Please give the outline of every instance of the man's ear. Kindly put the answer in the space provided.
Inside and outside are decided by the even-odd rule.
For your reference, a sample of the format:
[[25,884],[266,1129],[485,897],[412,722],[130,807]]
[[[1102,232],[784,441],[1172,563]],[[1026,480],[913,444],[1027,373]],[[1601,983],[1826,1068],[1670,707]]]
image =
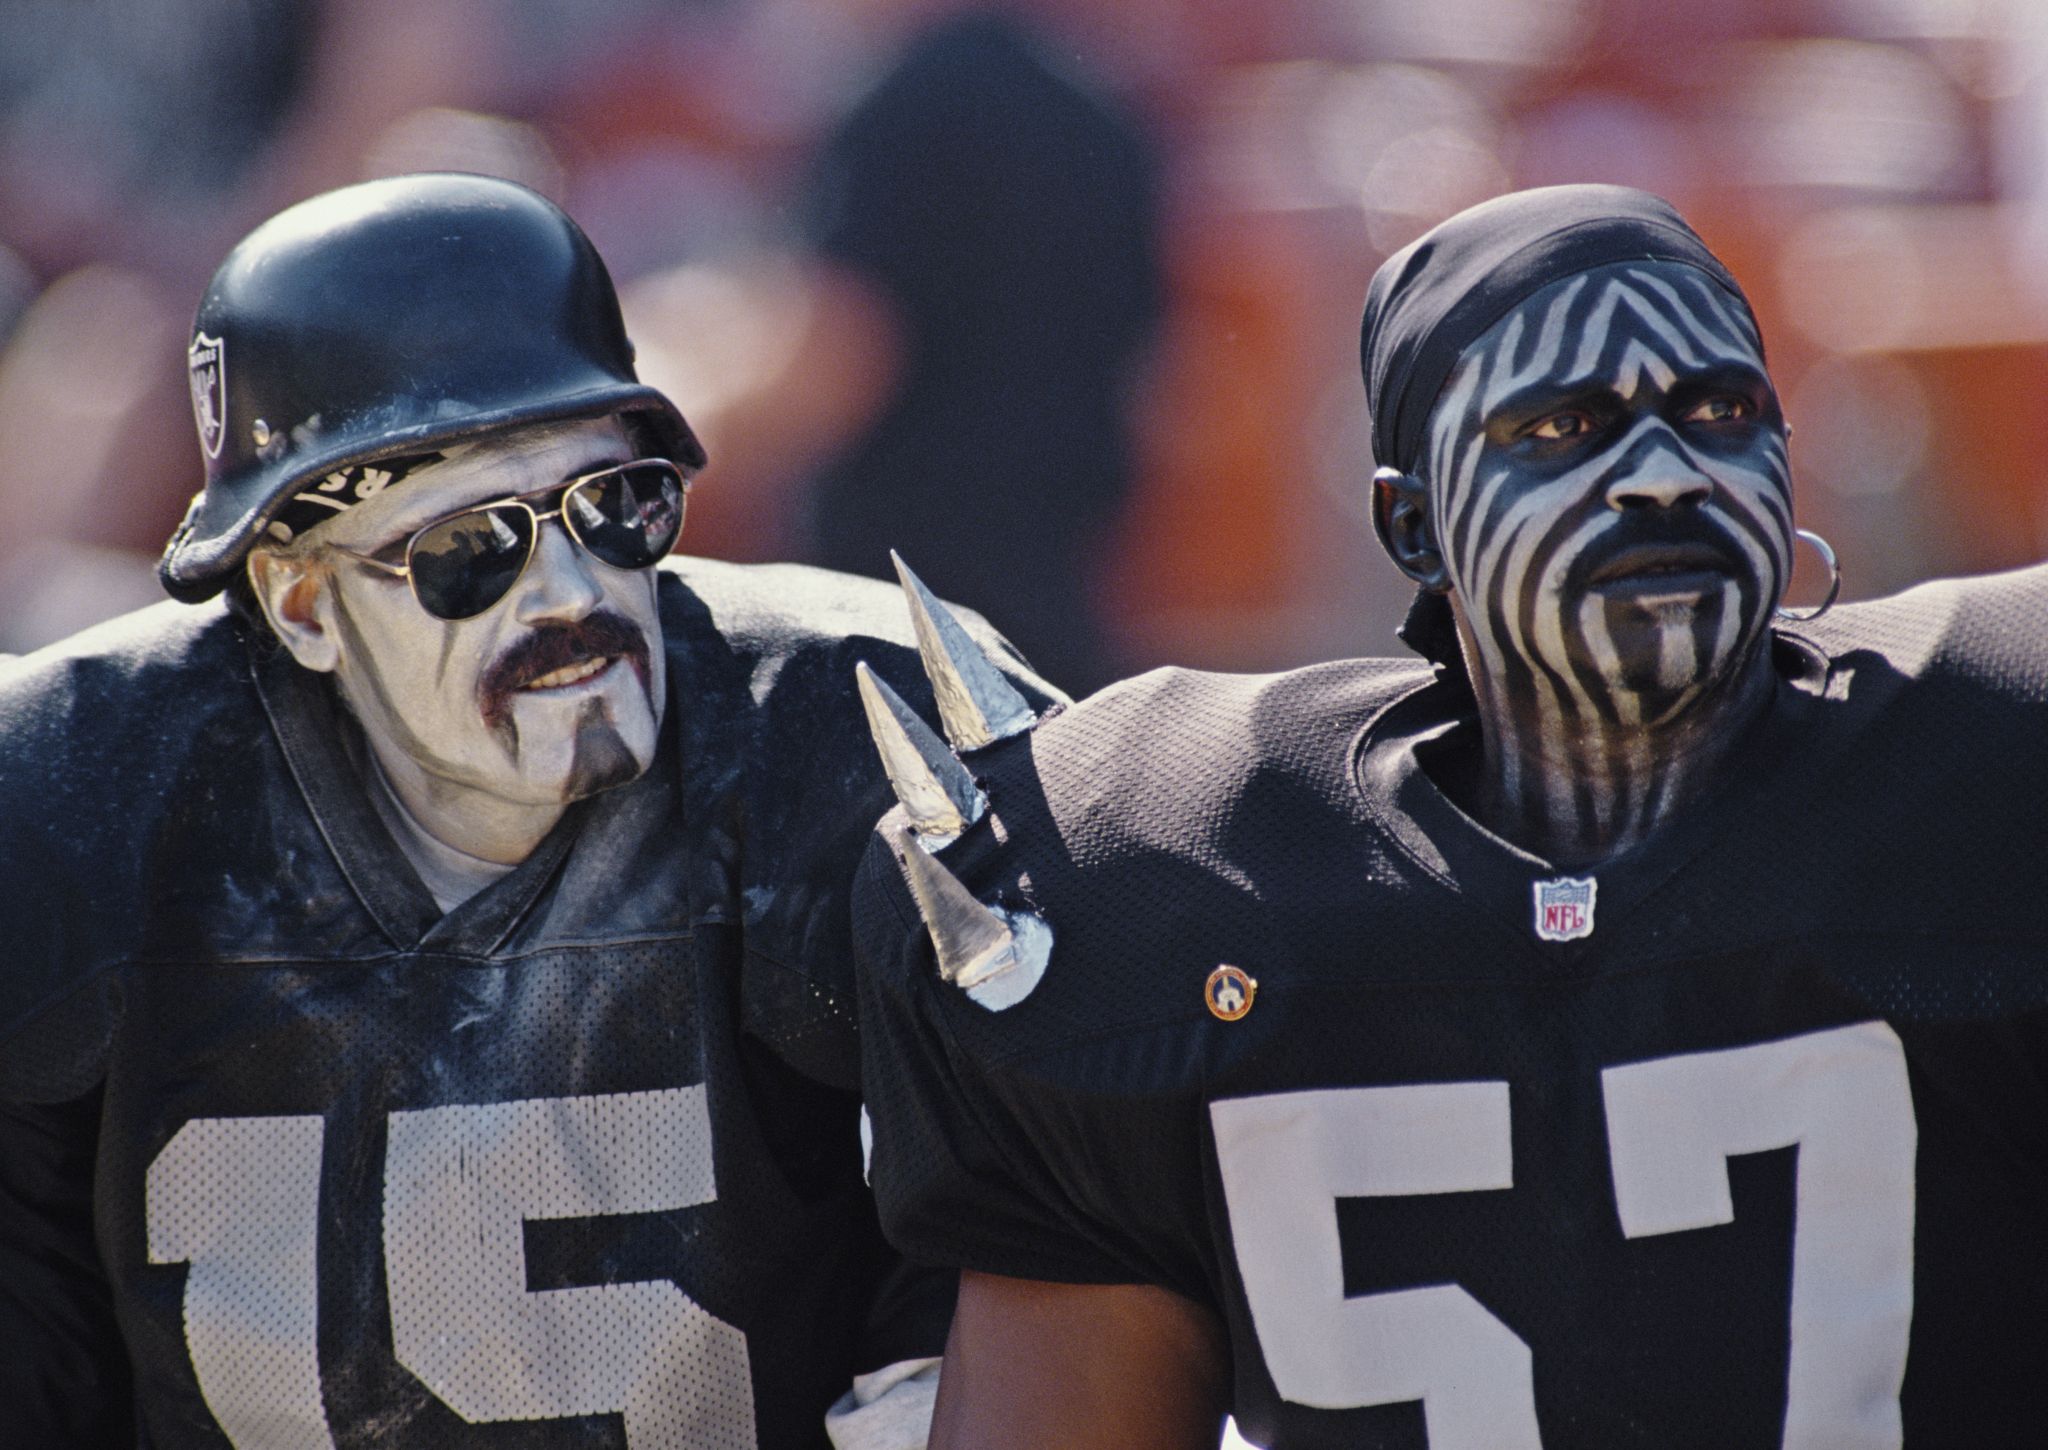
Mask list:
[[1375,530],[1386,552],[1400,570],[1425,590],[1440,594],[1448,591],[1451,583],[1430,520],[1427,485],[1417,476],[1384,466],[1373,474],[1372,514]]
[[246,567],[250,584],[272,629],[299,664],[316,671],[331,672],[337,667],[339,652],[333,618],[332,574],[322,563],[307,555],[287,555],[261,546],[248,555]]

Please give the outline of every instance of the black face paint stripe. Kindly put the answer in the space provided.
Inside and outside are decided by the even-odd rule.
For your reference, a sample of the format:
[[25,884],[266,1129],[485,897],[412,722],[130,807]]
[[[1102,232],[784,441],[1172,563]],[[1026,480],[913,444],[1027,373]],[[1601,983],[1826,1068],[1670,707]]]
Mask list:
[[613,721],[604,700],[592,699],[585,702],[579,713],[572,749],[572,762],[562,791],[565,804],[634,780],[643,767],[633,756]]
[[1548,660],[1541,643],[1540,618],[1545,601],[1533,581],[1540,581],[1565,554],[1569,543],[1579,532],[1581,520],[1567,514],[1555,518],[1539,537],[1516,588],[1519,630],[1528,650],[1544,664],[1561,696],[1560,705],[1569,702],[1569,722],[1590,724],[1619,714],[1608,680],[1598,673],[1582,653],[1568,649],[1573,635],[1583,627],[1574,616],[1558,621],[1566,650],[1562,660]]
[[435,673],[435,679],[437,686],[444,682],[457,642],[458,630],[456,624],[444,621],[438,621],[441,625],[441,645],[437,659]]
[[1729,335],[1741,345],[1750,348],[1761,358],[1763,353],[1762,338],[1747,308],[1733,306],[1717,284],[1690,269],[1680,269],[1672,274],[1677,278],[1676,285],[1693,298],[1698,310],[1719,320]]
[[1633,269],[1627,274],[1635,285],[1663,300],[1669,311],[1704,346],[1716,352],[1755,352],[1755,339],[1741,334],[1732,326],[1729,314],[1722,308],[1700,306],[1698,296],[1689,302],[1670,282],[1646,270]]

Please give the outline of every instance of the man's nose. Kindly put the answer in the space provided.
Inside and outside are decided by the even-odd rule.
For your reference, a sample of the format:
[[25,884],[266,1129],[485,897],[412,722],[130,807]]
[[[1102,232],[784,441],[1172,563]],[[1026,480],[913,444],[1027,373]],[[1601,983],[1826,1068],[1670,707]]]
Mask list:
[[1606,487],[1606,502],[1617,511],[1641,508],[1668,508],[1703,505],[1713,494],[1714,482],[1680,451],[1664,442],[1645,448],[1618,470]]
[[534,556],[516,588],[515,617],[525,624],[549,620],[578,620],[590,614],[603,599],[603,591],[592,570],[588,556],[571,539],[557,518],[540,523]]

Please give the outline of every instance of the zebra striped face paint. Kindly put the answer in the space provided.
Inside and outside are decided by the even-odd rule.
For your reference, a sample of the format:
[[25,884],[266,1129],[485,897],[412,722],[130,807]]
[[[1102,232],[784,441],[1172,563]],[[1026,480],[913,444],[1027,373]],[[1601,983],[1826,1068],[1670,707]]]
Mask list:
[[[1653,743],[1660,729],[1682,725],[1764,667],[1760,647],[1789,572],[1793,533],[1784,423],[1749,314],[1703,274],[1679,263],[1615,263],[1553,283],[1508,314],[1468,349],[1433,410],[1422,466],[1430,525],[1498,762],[1500,794],[1551,796],[1546,816],[1577,815],[1590,840],[1626,843],[1659,820],[1675,786]],[[1545,783],[1515,779],[1534,760],[1571,779]]]

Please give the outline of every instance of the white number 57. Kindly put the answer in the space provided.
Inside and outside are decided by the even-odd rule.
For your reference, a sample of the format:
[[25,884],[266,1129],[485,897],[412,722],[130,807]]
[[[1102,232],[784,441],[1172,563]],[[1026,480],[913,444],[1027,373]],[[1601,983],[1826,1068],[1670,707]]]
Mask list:
[[[1631,1239],[1730,1223],[1734,1215],[1725,1163],[1730,1156],[1798,1146],[1784,1450],[1895,1450],[1902,1438],[1898,1401],[1911,1330],[1916,1128],[1903,1046],[1888,1024],[1870,1022],[1761,1044],[1611,1067],[1602,1073],[1614,1193],[1623,1235]],[[1307,1091],[1216,1101],[1210,1108],[1233,1240],[1261,1350],[1282,1398],[1321,1409],[1421,1401],[1431,1450],[1540,1450],[1528,1343],[1456,1283],[1346,1298],[1334,1200],[1344,1197],[1485,1191],[1512,1187],[1509,1084],[1483,1081]]]

